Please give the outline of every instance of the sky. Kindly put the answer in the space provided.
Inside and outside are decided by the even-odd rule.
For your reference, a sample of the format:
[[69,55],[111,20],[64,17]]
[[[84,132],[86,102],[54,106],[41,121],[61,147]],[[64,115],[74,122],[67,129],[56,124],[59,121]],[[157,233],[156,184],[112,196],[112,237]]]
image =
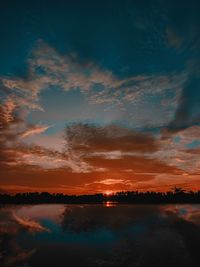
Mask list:
[[167,191],[177,186],[182,187],[187,190],[200,190],[200,68],[200,5],[199,1],[129,0],[109,1],[63,1],[1,1],[0,18],[0,191],[9,193],[38,191],[59,192],[67,194],[84,194],[113,192],[125,190],[154,191]]

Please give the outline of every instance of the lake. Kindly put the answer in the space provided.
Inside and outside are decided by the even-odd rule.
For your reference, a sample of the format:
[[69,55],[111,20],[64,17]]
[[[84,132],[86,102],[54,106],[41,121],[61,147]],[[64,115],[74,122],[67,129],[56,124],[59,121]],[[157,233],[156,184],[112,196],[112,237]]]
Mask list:
[[104,267],[115,266],[126,267],[130,266],[139,267],[171,266],[182,267],[199,266],[200,258],[199,246],[200,244],[200,205],[118,205],[108,202],[103,205],[64,205],[60,204],[52,205],[9,205],[1,206],[0,211],[0,266],[22,266],[26,267],[53,266],[85,267],[100,266]]

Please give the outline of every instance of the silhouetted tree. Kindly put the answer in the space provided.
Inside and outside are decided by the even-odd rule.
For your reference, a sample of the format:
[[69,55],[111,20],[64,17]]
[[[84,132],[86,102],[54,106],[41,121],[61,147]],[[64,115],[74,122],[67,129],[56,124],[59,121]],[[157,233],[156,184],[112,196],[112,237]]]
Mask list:
[[109,201],[120,203],[158,203],[156,204],[163,203],[200,203],[200,191],[195,192],[191,191],[186,191],[180,187],[174,187],[172,191],[164,192],[166,193],[147,191],[148,192],[130,191],[124,191],[118,192],[114,194],[108,195],[101,194],[85,195],[65,195],[61,193],[53,194],[46,192],[34,192],[18,193],[14,195],[4,194],[0,194],[0,204],[11,203],[19,204],[22,203],[28,203],[32,204],[43,203],[66,203],[70,204],[70,203],[74,204],[83,203],[93,204],[98,203],[103,203]]

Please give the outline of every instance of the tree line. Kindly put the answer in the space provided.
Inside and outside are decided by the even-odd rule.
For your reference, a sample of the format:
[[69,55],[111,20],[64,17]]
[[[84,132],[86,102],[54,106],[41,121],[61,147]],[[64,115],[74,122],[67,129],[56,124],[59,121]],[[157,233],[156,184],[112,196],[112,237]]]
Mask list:
[[118,192],[108,195],[102,193],[98,194],[82,195],[66,195],[62,193],[35,192],[19,193],[14,195],[6,194],[0,194],[0,204],[29,204],[50,203],[54,203],[79,204],[83,203],[88,204],[94,204],[107,202],[109,201],[119,203],[159,203],[200,203],[200,191],[186,191],[179,187],[175,187],[172,191],[164,192],[159,192],[149,191],[145,192],[133,191],[126,191]]

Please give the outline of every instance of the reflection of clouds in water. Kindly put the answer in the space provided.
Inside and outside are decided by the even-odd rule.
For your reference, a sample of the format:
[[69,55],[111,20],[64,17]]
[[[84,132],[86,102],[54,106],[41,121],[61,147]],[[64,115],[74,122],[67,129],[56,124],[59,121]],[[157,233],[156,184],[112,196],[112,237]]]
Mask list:
[[131,226],[135,221],[140,221],[145,219],[148,220],[153,216],[157,219],[157,214],[159,210],[157,206],[125,205],[121,205],[109,207],[109,209],[105,206],[101,205],[95,206],[97,205],[85,205],[83,206],[77,206],[67,207],[63,214],[63,218],[62,225],[64,229],[69,230],[76,232],[82,232],[82,231],[86,232],[101,228],[105,228],[111,230],[119,230],[125,227]]
[[142,266],[147,267],[154,266],[178,266],[182,267],[197,266],[200,259],[197,251],[200,240],[200,229],[198,225],[194,224],[191,218],[195,218],[195,222],[199,220],[199,213],[198,208],[190,205],[171,206],[147,205],[146,206],[140,205],[121,205],[108,208],[101,206],[78,206],[71,208],[67,208],[63,216],[63,221],[62,225],[64,229],[78,233],[83,232],[91,232],[101,228],[105,228],[120,235],[120,238],[115,242],[107,253],[101,257],[91,258],[91,266]]
[[162,225],[161,223],[173,224],[176,221],[181,219],[196,224],[200,224],[200,205],[140,205],[109,205],[109,210],[106,202],[106,205],[67,205],[62,215],[63,219],[62,221],[62,225],[64,229],[69,230],[76,232],[80,232],[91,231],[100,228],[106,228],[112,230],[112,231],[121,229],[128,226],[133,225],[137,222],[141,223],[145,223],[146,226],[152,223],[157,225]]
[[1,266],[26,266],[25,264],[30,257],[36,252],[35,248],[27,250],[24,250],[18,243],[17,239],[20,233],[24,232],[35,233],[44,231],[48,230],[37,222],[30,219],[17,216],[14,212],[12,208],[1,208],[0,213],[0,262]]
[[[7,256],[4,261],[3,266],[26,266],[25,263],[36,251],[36,249],[31,249],[33,250],[29,251],[26,252],[22,250],[16,245],[11,253],[13,253],[13,255]],[[3,257],[4,257],[3,253],[2,256]],[[15,252],[14,250],[15,248]]]
[[[42,266],[55,267],[59,262],[59,267],[69,266],[72,267],[107,267],[111,266],[126,267],[161,267],[195,267],[199,266],[199,260],[200,224],[199,205],[110,205],[109,207],[101,205],[48,205],[46,207],[49,212],[43,213],[45,209],[45,205],[33,205],[31,206],[12,206],[0,209],[0,266],[6,267],[11,266],[21,267],[24,266],[38,267]],[[45,223],[51,231],[44,227],[41,222]]]
[[15,208],[15,212],[18,216],[32,218],[33,220],[37,220],[48,219],[56,223],[59,223],[60,221],[60,215],[64,212],[65,208],[65,205],[61,204],[57,204],[53,205],[47,204],[41,204],[39,205],[28,205],[20,206],[16,211],[16,206]]
[[22,218],[14,214],[13,213],[13,217],[20,226],[24,228],[28,231],[32,233],[45,231],[49,231],[48,229],[44,227],[39,223],[35,221],[31,220],[28,218]]
[[191,222],[200,226],[200,205],[196,204],[197,205],[186,205],[182,204],[184,205],[175,205],[167,206],[164,211],[166,215],[167,212],[171,212],[171,216],[173,213],[174,215],[179,217],[187,221]]

